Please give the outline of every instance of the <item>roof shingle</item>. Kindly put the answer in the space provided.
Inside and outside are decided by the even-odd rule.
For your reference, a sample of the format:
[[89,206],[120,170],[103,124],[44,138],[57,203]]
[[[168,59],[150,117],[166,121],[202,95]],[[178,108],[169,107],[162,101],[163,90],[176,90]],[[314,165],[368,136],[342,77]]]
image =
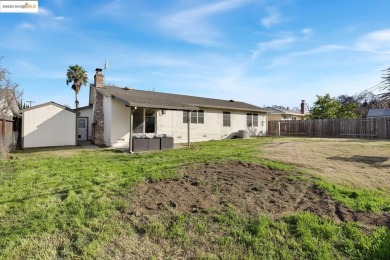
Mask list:
[[192,96],[149,91],[132,89],[109,86],[105,86],[104,88],[96,89],[105,96],[109,96],[119,100],[127,105],[132,106],[146,107],[160,109],[189,110],[197,110],[200,108],[218,108],[236,110],[240,110],[262,112],[268,112],[261,108],[247,103],[230,100],[225,100]]

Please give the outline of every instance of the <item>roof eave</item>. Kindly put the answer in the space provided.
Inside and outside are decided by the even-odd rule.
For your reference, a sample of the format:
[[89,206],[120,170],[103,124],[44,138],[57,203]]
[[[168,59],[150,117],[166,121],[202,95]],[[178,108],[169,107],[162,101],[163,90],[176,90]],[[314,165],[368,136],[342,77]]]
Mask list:
[[131,102],[118,96],[112,95],[112,98],[124,104],[129,107],[133,107],[148,108],[164,110],[171,110],[190,111],[199,110],[199,108],[198,107],[188,106],[170,106],[160,105],[141,103]]
[[263,113],[267,114],[269,112],[266,110],[262,109],[258,109],[252,108],[254,109],[248,108],[236,108],[232,107],[218,106],[213,106],[209,105],[203,106],[205,105],[197,105],[198,107],[203,108],[213,108],[229,110],[245,111],[250,112],[256,112]]

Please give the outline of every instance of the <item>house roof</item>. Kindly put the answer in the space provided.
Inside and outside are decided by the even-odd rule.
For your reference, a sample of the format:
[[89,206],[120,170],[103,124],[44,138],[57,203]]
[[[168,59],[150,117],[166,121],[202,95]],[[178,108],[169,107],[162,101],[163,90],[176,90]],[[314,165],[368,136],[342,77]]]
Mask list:
[[390,117],[390,108],[386,108],[388,109],[369,109],[367,116],[368,117]]
[[[89,105],[87,106],[79,107],[78,109],[79,111],[88,109],[92,109],[93,105]],[[74,111],[76,110],[74,109],[73,109]]]
[[6,100],[11,111],[13,115],[17,115],[19,112],[19,107],[15,96],[11,89],[0,89],[0,99],[6,99]]
[[47,102],[42,104],[36,105],[19,111],[21,112],[25,112],[31,110],[32,110],[46,106],[51,105],[53,105],[57,107],[61,108],[70,112],[75,113],[75,111],[73,111],[73,110],[69,108],[59,104],[52,101],[49,102]]
[[303,116],[308,114],[309,113],[303,114],[298,110],[287,109],[280,107],[272,106],[274,107],[266,107],[265,109],[271,114],[281,114]]
[[173,110],[198,110],[201,108],[216,108],[236,110],[263,112],[268,112],[261,108],[247,103],[237,101],[216,99],[192,96],[175,94],[157,92],[115,87],[111,86],[106,86],[103,88],[96,89],[105,96],[119,100],[129,106],[147,107],[149,108]]

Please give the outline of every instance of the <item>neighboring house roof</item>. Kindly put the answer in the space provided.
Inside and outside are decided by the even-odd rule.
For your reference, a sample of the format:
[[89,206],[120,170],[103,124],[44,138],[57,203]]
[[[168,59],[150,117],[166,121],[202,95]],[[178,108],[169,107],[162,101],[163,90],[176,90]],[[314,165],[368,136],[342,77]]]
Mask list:
[[[79,107],[78,109],[79,111],[88,109],[92,109],[93,105],[87,105],[89,106]],[[75,110],[74,108],[73,110]]]
[[367,116],[368,117],[390,117],[390,108],[386,108],[388,109],[369,109]]
[[17,115],[19,112],[19,107],[16,98],[14,94],[11,90],[7,89],[0,89],[0,99],[4,100],[7,102],[6,106],[10,109],[13,115]]
[[108,97],[112,97],[124,103],[129,106],[145,107],[159,109],[188,110],[199,110],[199,108],[216,108],[248,111],[267,112],[264,109],[247,103],[230,100],[224,100],[192,96],[175,94],[157,92],[115,87],[111,86],[106,86],[106,87],[97,89],[97,91]]
[[278,107],[272,106],[274,107],[268,107],[264,108],[269,112],[267,113],[274,114],[279,114],[290,115],[303,116],[308,115],[308,113],[304,114],[303,114],[298,110],[285,109],[285,108]]
[[51,105],[61,108],[70,112],[74,113],[76,112],[71,109],[65,106],[59,104],[52,101],[51,102],[47,102],[42,104],[36,105],[19,111],[21,112],[25,112],[31,110],[32,110],[46,106]]

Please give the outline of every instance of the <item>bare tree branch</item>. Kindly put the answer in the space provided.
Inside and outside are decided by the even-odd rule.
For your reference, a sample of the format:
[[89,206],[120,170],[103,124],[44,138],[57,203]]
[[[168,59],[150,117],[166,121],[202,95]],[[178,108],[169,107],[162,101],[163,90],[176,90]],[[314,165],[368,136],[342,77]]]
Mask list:
[[7,69],[3,67],[1,62],[2,58],[0,56],[0,114],[6,115],[17,114],[19,110],[18,100],[22,99],[23,92],[20,88],[18,84],[14,83],[11,78],[11,73]]

